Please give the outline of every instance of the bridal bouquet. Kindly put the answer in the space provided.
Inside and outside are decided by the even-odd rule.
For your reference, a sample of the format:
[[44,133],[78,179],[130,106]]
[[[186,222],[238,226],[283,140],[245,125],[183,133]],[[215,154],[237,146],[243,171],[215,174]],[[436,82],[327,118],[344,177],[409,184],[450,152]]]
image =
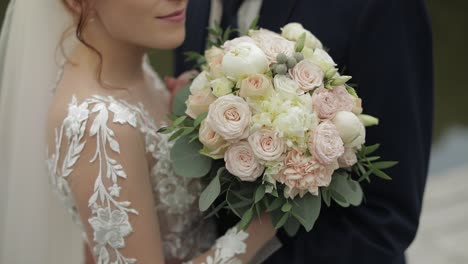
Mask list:
[[383,170],[397,163],[378,161],[380,157],[370,155],[380,146],[365,146],[366,126],[378,124],[378,119],[362,113],[361,99],[353,88],[347,84],[351,76],[340,75],[335,63],[314,35],[296,22],[282,27],[282,35],[263,29],[253,29],[245,36],[227,41],[218,27],[210,30],[215,39],[203,56],[189,55],[201,63],[202,72],[194,79],[190,86],[176,95],[172,126],[163,129],[162,133],[172,133],[171,140],[176,140],[171,155],[177,174],[189,178],[205,178],[208,182],[199,199],[200,210],[215,213],[226,207],[241,218],[240,226],[245,229],[256,214],[269,212],[275,228],[284,227],[289,234],[294,235],[302,225],[309,232],[319,215],[322,204],[330,206],[333,201],[341,207],[357,206],[363,201],[363,192],[359,183],[364,180],[370,181],[370,176],[375,175],[384,179],[391,179]]

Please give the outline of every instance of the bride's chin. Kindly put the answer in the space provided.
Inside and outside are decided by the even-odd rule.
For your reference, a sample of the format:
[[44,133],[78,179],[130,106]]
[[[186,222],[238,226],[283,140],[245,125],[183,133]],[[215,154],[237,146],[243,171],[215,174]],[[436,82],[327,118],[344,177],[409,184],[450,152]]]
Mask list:
[[182,29],[175,31],[165,34],[158,34],[158,37],[155,38],[153,43],[150,48],[167,50],[174,49],[178,47],[184,42],[185,36],[185,29]]

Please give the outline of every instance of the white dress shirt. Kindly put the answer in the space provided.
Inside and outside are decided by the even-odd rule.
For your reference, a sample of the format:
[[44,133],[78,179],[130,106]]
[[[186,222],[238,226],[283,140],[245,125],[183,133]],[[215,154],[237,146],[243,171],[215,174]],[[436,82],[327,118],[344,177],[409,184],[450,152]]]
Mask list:
[[[238,11],[238,24],[240,32],[240,35],[245,35],[249,29],[250,26],[254,19],[259,15],[263,0],[244,0]],[[209,26],[212,27],[217,23],[219,24],[221,21],[223,4],[222,6],[222,0],[211,0],[211,8],[210,13]]]

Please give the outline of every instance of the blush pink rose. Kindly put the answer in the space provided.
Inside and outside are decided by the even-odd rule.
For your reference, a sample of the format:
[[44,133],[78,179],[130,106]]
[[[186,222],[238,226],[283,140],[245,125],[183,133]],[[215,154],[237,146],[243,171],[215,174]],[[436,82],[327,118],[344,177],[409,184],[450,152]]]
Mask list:
[[249,135],[249,128],[251,117],[251,112],[248,104],[240,97],[231,94],[219,97],[216,101],[209,105],[209,109],[206,121],[213,131],[214,131],[227,141],[234,142],[247,138]]
[[311,156],[308,156],[295,150],[288,153],[284,162],[285,168],[274,178],[279,182],[284,184],[288,187],[285,192],[285,196],[293,198],[299,194],[302,198],[307,192],[318,196],[319,187],[327,186],[331,183],[332,175],[336,167],[332,166],[325,166],[321,164]]
[[337,162],[338,158],[343,155],[344,151],[344,144],[336,127],[331,121],[328,120],[318,125],[315,131],[309,138],[308,142],[308,146],[309,150],[320,163],[324,165],[329,165]]
[[339,156],[338,161],[340,168],[348,168],[356,164],[357,162],[357,157],[354,149],[352,148],[345,148],[345,150],[344,154],[340,157]]
[[301,89],[306,92],[310,91],[316,88],[323,87],[324,74],[320,67],[309,60],[305,59],[300,62],[293,68],[289,70],[290,76],[291,74],[292,79],[296,81]]
[[263,50],[267,57],[270,64],[276,63],[276,58],[278,54],[282,53],[288,56],[292,56],[295,51],[295,42],[288,40],[280,35],[274,32],[264,29],[253,31],[250,33],[251,37],[259,47]]
[[226,152],[224,157],[226,169],[233,175],[239,178],[240,180],[245,181],[253,182],[254,181],[263,174],[265,168],[258,162],[253,152],[251,147],[247,141],[241,141],[231,145]]
[[346,90],[344,86],[333,87],[333,90],[329,90],[324,88],[320,88],[314,91],[312,98],[313,108],[314,110],[321,119],[332,119],[338,111],[351,111],[355,105],[355,102],[353,98]]
[[256,157],[261,160],[266,162],[271,161],[279,161],[286,149],[286,145],[284,141],[279,137],[278,133],[272,130],[268,129],[262,129],[249,136],[248,141]]
[[195,93],[189,96],[188,100],[186,102],[187,107],[186,114],[191,117],[191,118],[196,119],[200,114],[208,112],[209,107],[211,103],[213,103],[216,99],[216,98],[212,93],[210,89],[207,89],[203,90],[195,91]]

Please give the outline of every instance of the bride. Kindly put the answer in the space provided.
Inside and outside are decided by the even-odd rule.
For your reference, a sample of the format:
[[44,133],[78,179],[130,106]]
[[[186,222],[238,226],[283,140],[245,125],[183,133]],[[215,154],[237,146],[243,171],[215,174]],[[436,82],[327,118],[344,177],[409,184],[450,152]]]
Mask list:
[[[52,86],[53,93],[48,112],[40,119],[34,118],[35,129],[43,127],[46,134],[47,163],[52,186],[83,232],[85,240],[97,263],[248,263],[274,238],[276,232],[265,214],[255,220],[245,232],[234,227],[216,240],[215,226],[198,211],[198,199],[202,186],[198,180],[189,180],[175,175],[169,156],[171,145],[166,135],[157,134],[158,129],[165,125],[171,98],[170,94],[148,64],[145,54],[148,48],[171,49],[181,44],[185,33],[185,0],[37,0],[33,1],[17,0],[9,12],[27,14],[33,17],[41,16],[39,20],[27,19],[28,23],[49,22],[32,36],[26,36],[19,41],[32,41],[23,47],[36,48],[34,38],[47,38],[49,46],[44,50],[34,50],[40,56],[48,55],[47,62],[58,57],[57,79]],[[31,98],[32,104],[20,103],[29,93],[25,90],[20,93],[13,87],[5,85],[10,70],[5,63],[1,91],[1,124],[16,124],[11,116],[14,108],[32,108],[35,115],[45,106],[46,96]],[[6,147],[2,152],[2,157],[9,179],[14,173],[14,160],[3,154],[19,146],[4,139]],[[31,56],[31,63],[37,66],[31,74],[45,76],[51,73],[47,63],[34,61]],[[6,20],[3,36],[11,39],[16,33],[14,14],[10,21]],[[32,137],[22,139],[26,145],[31,141],[36,146],[42,132],[19,128],[25,135],[34,133]],[[64,20],[50,20],[59,16],[72,18],[70,30],[63,29]],[[17,167],[17,174],[23,175],[28,164]],[[2,139],[15,133],[13,128],[1,134]],[[61,47],[60,52],[52,54],[50,45]],[[17,103],[7,101],[10,94],[16,94]],[[25,89],[44,91],[44,87],[30,86]],[[45,77],[38,82],[33,85],[44,84]],[[29,116],[18,116],[27,122]],[[3,246],[12,242],[5,239]],[[28,79],[27,74],[19,79]],[[49,43],[51,39],[58,43]]]

